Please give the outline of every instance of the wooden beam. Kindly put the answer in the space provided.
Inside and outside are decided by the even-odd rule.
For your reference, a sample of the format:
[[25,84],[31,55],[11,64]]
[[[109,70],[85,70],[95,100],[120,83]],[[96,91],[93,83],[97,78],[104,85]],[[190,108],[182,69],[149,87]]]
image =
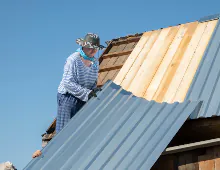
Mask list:
[[100,70],[98,71],[103,72],[113,70],[122,68],[123,65],[117,65],[112,67],[108,67],[100,68]]
[[112,45],[117,45],[126,44],[132,42],[138,42],[140,40],[141,36],[142,35],[135,37],[130,37],[129,39],[129,37],[125,39],[121,40],[115,41],[112,42]]
[[106,58],[116,57],[124,55],[126,55],[130,54],[133,50],[127,50],[129,51],[116,52],[103,55],[104,60]]
[[198,142],[182,145],[171,147],[166,148],[166,150],[161,154],[164,155],[171,154],[175,153],[188,151],[190,150],[194,150],[200,148],[204,148],[214,146],[220,145],[220,138],[215,138],[217,139],[214,139]]

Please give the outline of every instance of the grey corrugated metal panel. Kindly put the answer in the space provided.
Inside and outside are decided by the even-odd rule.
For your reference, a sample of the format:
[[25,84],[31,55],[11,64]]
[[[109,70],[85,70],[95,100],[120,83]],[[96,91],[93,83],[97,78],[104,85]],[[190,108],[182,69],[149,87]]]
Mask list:
[[121,167],[128,167],[128,169],[150,169],[150,168],[161,154],[172,138],[190,114],[194,112],[199,103],[200,102],[189,102],[169,104],[165,103],[161,104],[133,96],[130,92],[123,90],[118,86],[113,83],[108,83],[104,88],[104,90],[98,94],[98,97],[88,102],[68,124],[60,133],[56,135],[42,151],[42,156],[31,162],[25,169],[37,170],[42,169],[46,170],[51,169],[111,169],[112,167],[118,169],[124,169]]
[[[103,105],[106,105],[107,101],[113,97],[120,88],[120,86],[115,85],[110,82],[107,82],[104,87],[102,92],[101,93],[105,92],[106,95],[99,95],[97,99],[89,101],[86,105],[86,107],[84,107],[79,111],[77,115],[76,114],[72,120],[70,121],[75,123],[69,123],[64,127],[60,133],[55,136],[42,151],[44,153],[42,156],[32,160],[29,164],[26,169],[28,170],[32,168],[37,164],[36,170],[40,168],[39,167],[52,158],[53,155],[55,155],[57,149],[63,147],[63,144],[69,140],[69,135],[72,133],[65,129],[69,129],[70,124],[72,128],[71,130],[75,129],[74,134],[78,131],[81,126],[85,124],[83,123],[87,121],[92,121],[88,118],[92,117],[94,112],[99,109],[103,107]],[[95,111],[91,109],[95,107]],[[109,88],[110,84],[112,86]],[[91,112],[93,113],[89,114],[87,114]],[[66,132],[61,132],[63,131],[65,131]]]
[[187,118],[190,113],[192,113],[195,108],[197,103],[191,104],[193,103],[186,102],[182,104],[175,103],[175,104],[162,104],[155,103],[152,108],[152,109],[148,111],[144,110],[145,115],[134,131],[122,146],[117,152],[119,157],[119,161],[115,159],[108,163],[108,166],[116,165],[117,169],[150,169],[159,157],[162,152],[166,147],[179,129]]
[[219,19],[220,18],[220,14],[213,14],[215,15],[211,15],[203,17],[197,21],[201,22],[204,22],[216,19]]
[[220,92],[220,79],[219,81],[220,73],[220,66],[219,68],[220,62],[220,24],[219,20],[215,30],[215,31],[205,53],[197,71],[190,88],[187,95],[186,100],[190,100],[195,101],[200,100],[204,101],[200,111],[198,115],[192,115],[190,116],[192,119],[201,117],[205,117],[220,116],[220,100],[219,96]]

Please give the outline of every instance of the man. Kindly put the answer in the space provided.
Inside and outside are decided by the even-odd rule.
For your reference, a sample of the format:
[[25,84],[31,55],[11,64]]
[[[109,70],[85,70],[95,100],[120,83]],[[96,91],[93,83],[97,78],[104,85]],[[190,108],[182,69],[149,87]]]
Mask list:
[[[100,39],[98,35],[92,33],[88,33],[83,40],[83,38],[76,39],[76,43],[82,47],[78,49],[74,53],[68,57],[64,66],[64,71],[62,79],[58,88],[57,101],[58,106],[56,122],[56,134],[58,134],[69,121],[79,110],[91,97],[96,97],[96,92],[100,90],[100,89],[96,87],[97,78],[98,78],[99,65],[99,61],[95,57],[96,52],[106,47],[100,45]],[[32,156],[33,158],[37,157],[41,155],[41,151],[37,150]]]
[[79,49],[74,53],[68,57],[65,64],[64,69],[62,80],[58,88],[57,102],[58,104],[58,110],[56,122],[56,134],[60,132],[60,131],[77,112],[85,103],[90,97],[95,96],[96,90],[97,92],[96,84],[98,76],[99,64],[98,60],[94,57],[98,50],[104,48],[104,46],[100,45],[100,40],[98,35],[90,33],[88,33],[84,39],[80,38],[76,40],[77,44],[83,47]]

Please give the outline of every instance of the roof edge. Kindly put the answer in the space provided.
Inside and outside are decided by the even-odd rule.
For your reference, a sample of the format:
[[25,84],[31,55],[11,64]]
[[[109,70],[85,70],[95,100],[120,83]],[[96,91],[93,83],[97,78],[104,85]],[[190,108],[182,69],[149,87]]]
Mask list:
[[216,14],[203,17],[198,20],[198,22],[206,22],[212,20],[219,19],[220,17],[220,13]]
[[[146,31],[144,31],[140,33],[129,34],[125,36],[123,36],[116,38],[115,38],[112,39],[104,42],[108,45],[112,42],[123,40],[130,39],[128,38],[133,38],[142,36],[144,32],[153,31],[155,30],[148,30]],[[195,20],[199,22],[206,22],[212,20],[219,19],[220,17],[220,13],[216,14],[215,14],[203,17],[198,20]],[[189,21],[190,22],[186,22],[186,23],[195,22],[195,21]],[[180,25],[182,24],[178,24],[176,25],[172,25],[175,26]],[[157,30],[162,29],[164,28],[158,28],[160,29],[154,29]],[[165,28],[167,27],[163,27]]]

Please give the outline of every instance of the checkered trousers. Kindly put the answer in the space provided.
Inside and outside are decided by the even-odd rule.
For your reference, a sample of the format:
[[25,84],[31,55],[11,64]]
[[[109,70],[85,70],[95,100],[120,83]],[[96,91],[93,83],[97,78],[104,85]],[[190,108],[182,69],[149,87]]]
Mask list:
[[80,109],[85,103],[85,102],[79,99],[68,93],[66,94],[62,94],[58,93],[57,96],[58,109],[56,121],[56,135],[69,121]]

